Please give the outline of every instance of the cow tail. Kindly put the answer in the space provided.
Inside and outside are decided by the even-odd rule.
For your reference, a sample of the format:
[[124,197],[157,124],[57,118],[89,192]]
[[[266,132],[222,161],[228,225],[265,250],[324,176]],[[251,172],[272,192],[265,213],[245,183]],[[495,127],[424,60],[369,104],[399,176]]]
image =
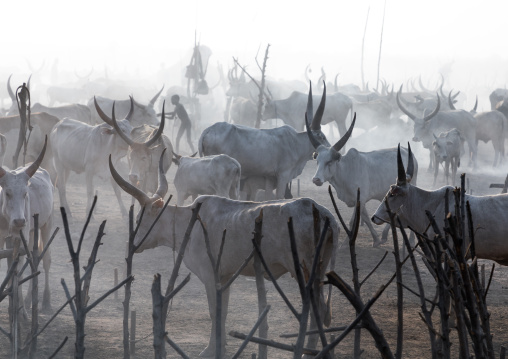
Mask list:
[[202,132],[202,133],[199,139],[198,146],[198,150],[200,158],[201,157],[205,156],[206,150],[205,152],[204,143],[205,137],[208,133],[208,128]]

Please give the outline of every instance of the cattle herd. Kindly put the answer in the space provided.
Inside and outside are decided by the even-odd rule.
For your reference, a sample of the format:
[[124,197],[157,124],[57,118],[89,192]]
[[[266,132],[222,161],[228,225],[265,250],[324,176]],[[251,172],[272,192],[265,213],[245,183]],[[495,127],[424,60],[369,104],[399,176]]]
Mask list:
[[[79,186],[89,211],[95,194],[94,178],[99,177],[110,182],[118,202],[117,211],[126,219],[128,211],[122,200],[126,193],[140,206],[141,226],[134,240],[138,245],[164,207],[166,210],[138,252],[161,246],[179,248],[194,207],[201,204],[200,217],[207,227],[213,254],[222,250],[221,281],[227,282],[252,250],[250,239],[254,221],[262,209],[266,219],[263,225],[263,253],[276,278],[288,272],[295,276],[285,222],[292,216],[296,227],[298,252],[302,261],[310,266],[314,252],[313,207],[330,223],[322,257],[324,265],[328,264],[339,241],[339,226],[334,214],[313,198],[299,198],[294,185],[297,179],[319,187],[327,183],[334,189],[339,200],[348,207],[356,206],[358,187],[361,220],[369,229],[375,248],[386,242],[389,218],[386,205],[399,215],[403,226],[422,232],[426,232],[429,222],[424,211],[431,211],[442,227],[445,216],[445,196],[458,182],[458,172],[476,173],[483,167],[502,169],[505,162],[504,143],[508,135],[508,90],[492,89],[490,111],[477,112],[478,98],[473,110],[459,109],[459,94],[444,89],[444,82],[434,90],[426,90],[420,80],[420,89],[388,86],[370,92],[355,85],[339,86],[335,83],[311,83],[268,80],[261,128],[255,128],[257,88],[235,69],[229,70],[229,83],[210,92],[221,90],[228,99],[227,106],[205,116],[209,99],[202,99],[201,119],[216,116],[215,120],[193,124],[193,137],[199,153],[175,153],[172,145],[175,129],[166,118],[169,102],[159,89],[145,105],[131,98],[110,98],[100,85],[92,95],[89,90],[92,86],[65,89],[48,85],[46,105],[38,103],[31,104],[30,131],[24,161],[27,165],[14,169],[10,157],[18,143],[20,116],[10,76],[6,84],[12,104],[0,118],[0,251],[4,245],[4,239],[22,230],[33,241],[33,214],[39,213],[40,241],[45,245],[54,226],[53,207],[62,206],[71,219],[76,209],[67,196],[70,174],[84,175],[85,186]],[[508,231],[502,219],[508,210],[508,195],[467,196],[475,223],[480,228],[476,234],[476,256],[508,265],[508,247],[503,244]],[[229,290],[223,295],[222,328],[215,328],[215,283],[201,231],[193,230],[183,263],[205,286],[212,324],[209,342],[202,356],[213,356],[216,330],[226,333],[225,320],[228,310]],[[43,308],[51,308],[49,281],[51,263],[68,259],[52,258],[49,250],[44,257],[45,282]],[[418,187],[419,160],[433,173],[433,186]],[[175,205],[164,206],[169,183],[175,187],[177,200]],[[312,179],[299,177],[309,161],[314,161],[317,169]],[[392,145],[389,149],[375,143],[377,135],[391,138]],[[372,200],[381,202],[375,213],[370,213],[366,204]],[[489,143],[484,156],[479,157],[479,141]],[[224,228],[231,239],[221,248],[221,238]],[[368,152],[360,145],[362,136],[371,142]],[[253,268],[247,266],[241,274],[253,277]],[[194,122],[191,103],[183,101]],[[386,225],[381,237],[375,225]]]

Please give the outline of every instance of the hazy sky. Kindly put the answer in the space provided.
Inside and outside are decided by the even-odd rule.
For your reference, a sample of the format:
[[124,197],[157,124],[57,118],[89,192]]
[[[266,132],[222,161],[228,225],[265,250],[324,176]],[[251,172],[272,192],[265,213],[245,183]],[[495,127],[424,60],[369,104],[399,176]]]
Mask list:
[[[231,67],[233,55],[255,70],[254,59],[259,47],[261,57],[267,44],[271,45],[268,73],[275,78],[302,79],[305,67],[311,64],[317,79],[320,67],[324,66],[330,79],[339,71],[343,82],[360,82],[360,60],[362,39],[368,10],[370,8],[365,44],[365,68],[367,80],[375,83],[384,2],[371,0],[353,1],[298,1],[258,0],[253,2],[214,0],[157,1],[153,0],[129,1],[90,0],[82,2],[57,0],[26,1],[3,1],[0,7],[3,16],[0,25],[4,50],[1,62],[1,73],[29,73],[28,59],[32,67],[37,68],[44,64],[43,70],[49,72],[55,58],[59,57],[59,69],[87,73],[93,65],[95,72],[102,72],[106,63],[110,73],[128,73],[134,76],[154,76],[163,64],[168,67],[179,62],[188,63],[196,32],[200,42],[213,50],[212,64],[219,62],[226,68]],[[381,76],[397,83],[420,73],[428,83],[437,82],[437,72],[448,64],[452,64],[451,81],[453,87],[481,86],[485,87],[502,86],[507,82],[508,48],[505,43],[507,1],[419,1],[387,0],[382,53]],[[165,84],[173,79],[160,79]]]

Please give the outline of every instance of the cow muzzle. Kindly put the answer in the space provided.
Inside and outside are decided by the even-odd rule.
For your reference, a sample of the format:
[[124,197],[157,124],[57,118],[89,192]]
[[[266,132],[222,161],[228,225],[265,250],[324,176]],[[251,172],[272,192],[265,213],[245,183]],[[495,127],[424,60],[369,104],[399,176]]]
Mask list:
[[381,225],[385,223],[385,221],[375,215],[374,214],[371,218],[371,220],[374,224],[379,225]]
[[25,227],[26,223],[26,220],[24,218],[20,218],[18,219],[14,219],[12,222],[12,226],[17,228],[21,228]]
[[314,184],[318,186],[322,186],[323,184],[323,182],[321,181],[322,180],[316,177],[314,177],[312,181],[313,181]]

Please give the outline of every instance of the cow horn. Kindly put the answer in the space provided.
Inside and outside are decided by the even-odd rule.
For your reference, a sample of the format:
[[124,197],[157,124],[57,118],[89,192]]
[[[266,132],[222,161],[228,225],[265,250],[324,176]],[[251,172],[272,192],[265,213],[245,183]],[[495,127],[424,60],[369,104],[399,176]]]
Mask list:
[[439,92],[441,96],[441,97],[446,98],[445,93],[444,95],[443,89],[444,81],[439,88]]
[[476,95],[476,99],[474,107],[471,112],[472,112],[476,113],[478,104],[478,95]]
[[334,88],[335,92],[338,92],[338,77],[340,73],[337,73],[334,79]]
[[433,136],[436,141],[438,138],[435,134],[434,132],[433,135]]
[[164,198],[168,190],[168,183],[163,169],[164,155],[166,151],[165,147],[161,154],[159,161],[158,183],[158,187],[153,197],[158,196],[161,198]]
[[29,92],[30,90],[30,83],[32,75],[31,73],[27,82],[27,88]]
[[161,122],[158,129],[154,135],[147,141],[143,144],[147,147],[149,147],[157,141],[161,136],[163,132],[165,124],[165,100],[163,103],[161,118]]
[[397,159],[397,166],[398,172],[397,185],[402,185],[406,183],[407,181],[406,174],[403,163],[400,150],[400,142],[398,146]]
[[454,107],[453,101],[451,97],[451,94],[453,90],[450,90],[450,92],[448,96],[448,103],[451,110],[456,110],[455,105]]
[[[312,123],[314,117],[313,104],[312,84],[310,80],[309,83],[309,91],[307,104],[306,115],[308,118],[309,122]],[[307,122],[307,117],[306,118],[306,124]]]
[[112,126],[116,131],[118,134],[129,146],[133,147],[137,144],[128,136],[126,135],[118,125],[115,114],[115,102],[113,102],[112,115],[112,120],[111,118]]
[[419,81],[419,85],[422,91],[423,90],[424,92],[428,92],[430,93],[433,91],[431,91],[426,88],[425,87],[423,84],[421,74],[419,77],[418,83]]
[[326,84],[324,80],[323,82],[323,91],[320,103],[314,117],[313,118],[311,124],[311,129],[315,131],[317,131],[321,130],[321,122],[323,115],[325,107],[326,101]]
[[121,177],[113,166],[111,158],[111,153],[109,156],[109,166],[112,176],[115,181],[124,191],[132,196],[137,199],[141,206],[145,206],[146,204],[150,202],[150,198],[144,192],[125,180]]
[[406,173],[406,177],[408,182],[410,182],[413,176],[414,170],[414,162],[412,153],[411,148],[409,142],[408,143],[408,165]]
[[131,118],[134,112],[134,103],[133,96],[129,96],[130,100],[130,108],[129,112],[125,118],[127,120],[130,122],[131,120]]
[[306,111],[305,116],[305,124],[308,137],[311,143],[316,150],[321,144],[314,136],[310,128],[308,118],[308,114]]
[[438,94],[437,99],[437,104],[435,109],[428,115],[423,118],[423,121],[424,123],[430,120],[439,112],[440,106],[440,98]]
[[356,112],[355,112],[352,123],[351,123],[350,127],[346,133],[337,143],[333,145],[333,147],[337,152],[341,150],[343,148],[350,137],[352,133],[355,124],[356,118]]
[[114,127],[114,125],[110,117],[105,114],[98,104],[96,100],[96,98],[94,95],[94,102],[97,112],[102,120],[109,125],[113,127]]
[[401,111],[409,117],[410,119],[415,120],[416,120],[416,116],[412,114],[402,105],[400,96],[402,89],[403,84],[402,86],[401,84],[399,91],[397,92],[396,99],[398,105]]
[[156,101],[162,92],[164,88],[164,85],[163,85],[160,91],[150,100],[149,105],[149,106],[153,107]]
[[38,157],[25,171],[26,174],[30,177],[31,177],[35,174],[39,167],[40,166],[45,154],[47,146],[47,136],[46,134],[44,145]]
[[11,74],[8,79],[7,84],[7,90],[10,97],[13,102],[17,101],[16,100],[15,94],[13,93],[12,88],[10,82],[12,75],[13,74]]

